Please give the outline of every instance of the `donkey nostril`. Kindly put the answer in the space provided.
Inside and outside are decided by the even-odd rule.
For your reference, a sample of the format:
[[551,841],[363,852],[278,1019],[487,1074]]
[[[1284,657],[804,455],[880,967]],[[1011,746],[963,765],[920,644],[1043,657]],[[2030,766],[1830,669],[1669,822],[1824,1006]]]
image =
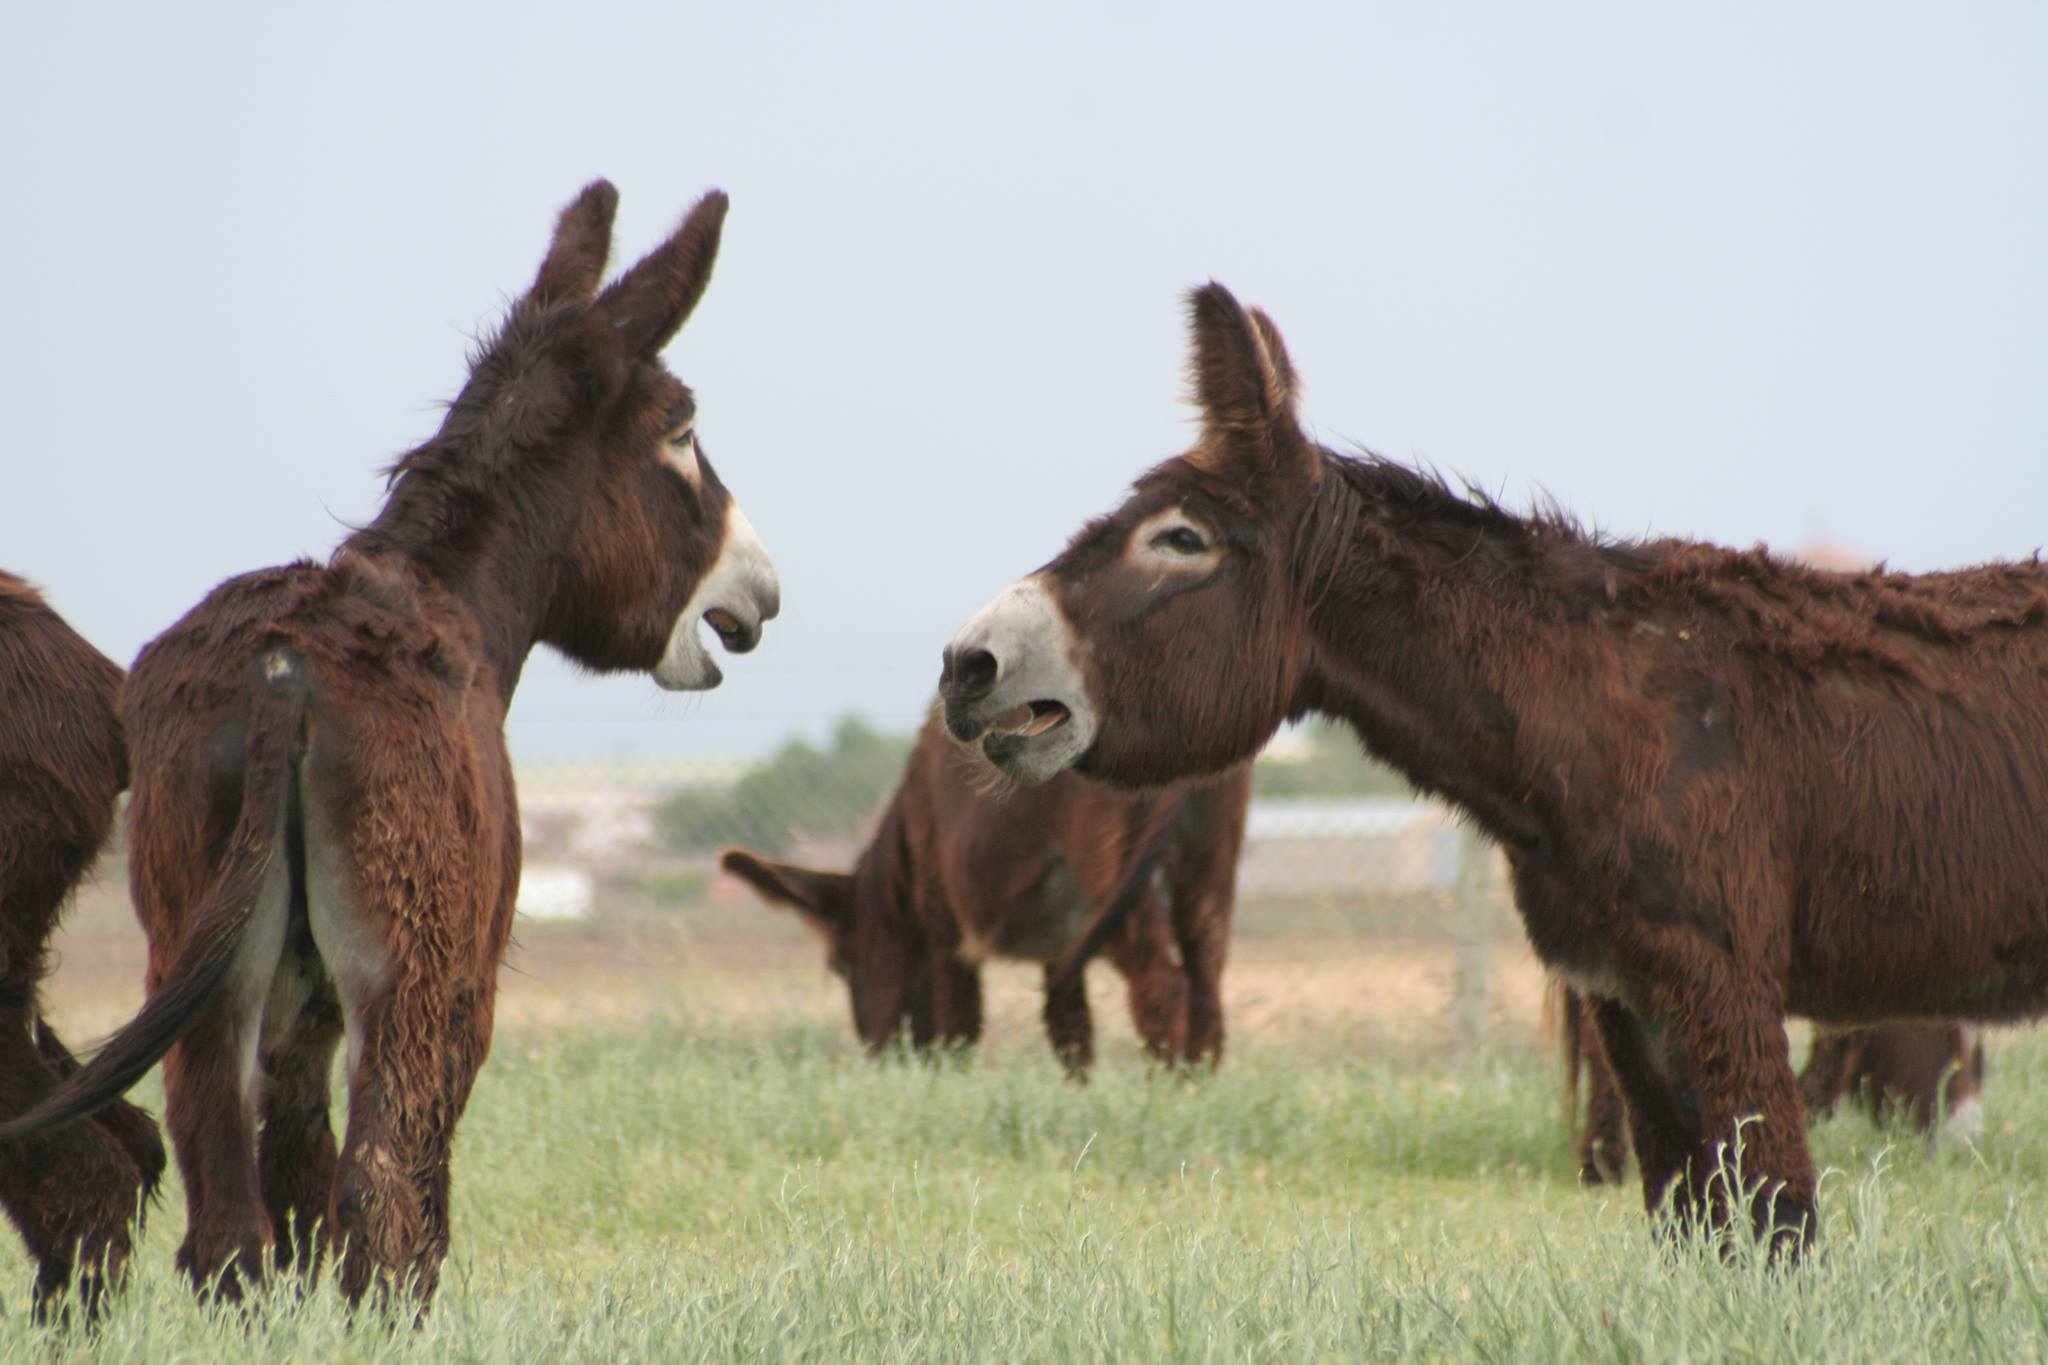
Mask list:
[[961,650],[948,650],[944,662],[944,684],[957,694],[969,696],[981,696],[993,688],[1000,671],[999,663],[993,653],[984,648],[972,647]]

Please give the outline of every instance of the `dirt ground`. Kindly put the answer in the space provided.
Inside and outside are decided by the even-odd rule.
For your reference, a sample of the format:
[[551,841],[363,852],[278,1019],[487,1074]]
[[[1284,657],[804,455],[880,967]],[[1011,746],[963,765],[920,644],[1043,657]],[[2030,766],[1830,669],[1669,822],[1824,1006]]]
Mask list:
[[[727,897],[677,913],[603,914],[581,924],[520,924],[501,976],[500,1026],[539,1029],[664,1015],[705,1016],[770,1025],[778,1019],[846,1020],[845,987],[826,972],[820,947],[792,918],[764,911],[749,900]],[[1358,934],[1299,913],[1266,913],[1256,904],[1243,906],[1224,984],[1231,1036],[1426,1047],[1450,1043],[1454,947],[1447,939]],[[115,869],[85,888],[54,943],[57,967],[45,990],[45,1005],[65,1036],[84,1047],[119,1025],[140,1002],[145,947]],[[1544,974],[1523,942],[1504,936],[1490,944],[1488,1004],[1492,1039],[1508,1048],[1539,1045]],[[1036,965],[997,962],[984,971],[989,1037],[1037,1030],[1040,974]],[[1115,972],[1100,963],[1089,974],[1098,1031],[1105,1044],[1132,1037]]]

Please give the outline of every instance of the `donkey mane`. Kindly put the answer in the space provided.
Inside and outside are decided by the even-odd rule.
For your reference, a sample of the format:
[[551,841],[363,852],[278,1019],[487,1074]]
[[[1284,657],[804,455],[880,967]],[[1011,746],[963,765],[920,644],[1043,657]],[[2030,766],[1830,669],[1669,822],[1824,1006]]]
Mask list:
[[577,305],[536,306],[517,306],[494,332],[486,333],[469,352],[470,376],[434,435],[384,468],[388,500],[375,518],[349,538],[350,548],[366,553],[407,552],[429,556],[452,539],[465,541],[481,532],[491,516],[507,511],[508,494],[545,495],[553,481],[531,479],[536,461],[565,462],[552,438],[596,393],[595,377],[572,362],[583,354],[563,337],[576,323]]
[[1480,557],[1504,573],[1521,568],[1540,568],[1568,582],[1590,574],[1639,576],[1656,567],[1664,546],[1612,537],[1591,529],[1550,500],[1531,512],[1516,514],[1470,481],[1459,492],[1440,473],[1408,466],[1364,450],[1348,456],[1325,447],[1317,504],[1310,515],[1302,555],[1305,569],[1324,569],[1342,560],[1367,525],[1383,541],[1383,548],[1413,559],[1416,551],[1433,551],[1457,561]]
[[1297,554],[1303,583],[1319,594],[1361,536],[1373,536],[1381,553],[1423,577],[1441,577],[1453,566],[1496,587],[1523,584],[1529,611],[1552,618],[1615,612],[1638,616],[1653,630],[1684,619],[1714,626],[1727,643],[1781,659],[1809,672],[1863,665],[1923,682],[1935,681],[1921,644],[1958,645],[2048,620],[2048,576],[2038,558],[1914,576],[1877,567],[1852,573],[1819,568],[1778,556],[1762,545],[1742,550],[1680,539],[1618,539],[1590,529],[1552,503],[1519,515],[1471,484],[1461,493],[1440,476],[1366,452],[1350,456],[1324,448],[1322,481]]

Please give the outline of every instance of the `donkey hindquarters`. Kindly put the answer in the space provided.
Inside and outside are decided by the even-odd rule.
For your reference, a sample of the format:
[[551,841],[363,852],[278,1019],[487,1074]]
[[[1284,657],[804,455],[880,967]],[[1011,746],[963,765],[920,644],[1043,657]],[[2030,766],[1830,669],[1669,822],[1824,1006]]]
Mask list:
[[[25,582],[0,572],[0,830],[0,1115],[21,1114],[77,1069],[69,1051],[39,1014],[38,989],[47,969],[46,947],[66,900],[104,846],[127,775],[117,708],[122,671],[69,628]],[[0,1199],[37,1261],[36,1307],[44,1313],[77,1274],[86,1311],[96,1310],[108,1273],[118,1273],[131,1251],[131,1222],[154,1191],[166,1159],[155,1123],[145,1112],[123,1102],[82,1123],[20,1143],[0,1144]]]
[[[350,1243],[343,1286],[358,1296],[377,1267],[428,1294],[449,1240],[450,1143],[489,1041],[496,968],[510,929],[519,840],[508,763],[495,725],[449,680],[408,667],[404,656],[379,669],[324,667],[310,649],[273,651],[301,690],[232,707],[207,738],[145,735],[156,760],[138,770],[130,851],[138,909],[162,930],[204,925],[212,861],[193,858],[193,847],[223,848],[230,870],[244,845],[264,850],[249,864],[249,916],[217,994],[166,1056],[167,1120],[186,1181],[190,1221],[178,1264],[231,1297],[263,1267],[271,1246],[281,1264],[317,1265],[320,1228]],[[342,1037],[348,1036],[348,1125],[339,1149],[332,1134],[327,1077]],[[152,993],[190,942],[165,932],[152,972]]]

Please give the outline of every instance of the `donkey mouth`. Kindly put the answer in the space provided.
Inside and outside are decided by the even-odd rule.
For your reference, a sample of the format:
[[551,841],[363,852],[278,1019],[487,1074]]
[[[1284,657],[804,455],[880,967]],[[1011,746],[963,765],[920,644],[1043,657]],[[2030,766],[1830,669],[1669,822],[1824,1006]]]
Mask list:
[[753,649],[759,643],[760,635],[758,627],[750,629],[734,614],[722,608],[712,608],[704,613],[702,618],[711,628],[727,651],[736,654],[743,654]]
[[992,718],[982,738],[982,749],[986,758],[1000,765],[1015,757],[1035,740],[1058,729],[1070,720],[1072,714],[1064,704],[1048,700],[1039,700],[1012,708]]
[[1030,786],[1045,781],[1070,765],[1093,742],[1094,724],[1084,701],[1078,705],[1042,699],[1009,707],[987,716],[975,714],[973,703],[962,706],[948,700],[946,725],[957,741],[977,748],[983,758],[1015,780]]
[[996,739],[1030,740],[1048,732],[1069,721],[1071,714],[1066,705],[1050,700],[1039,700],[1015,707],[993,718],[989,724],[989,738]]

